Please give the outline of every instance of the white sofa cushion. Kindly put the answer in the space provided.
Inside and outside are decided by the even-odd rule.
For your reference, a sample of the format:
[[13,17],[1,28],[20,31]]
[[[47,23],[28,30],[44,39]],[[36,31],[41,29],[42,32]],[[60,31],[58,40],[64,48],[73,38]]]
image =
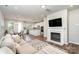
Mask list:
[[18,43],[21,42],[21,39],[19,35],[12,35],[12,37],[14,41],[14,42]]
[[10,34],[6,34],[5,38],[11,38],[12,40],[12,36]]
[[1,48],[0,49],[0,54],[14,54],[14,52],[10,49],[7,47],[3,47]]
[[22,45],[26,44],[26,40],[25,42],[22,38],[21,42],[17,43],[20,45]]
[[0,49],[2,44],[2,43],[5,39],[5,37],[2,37],[0,40]]
[[8,38],[7,38],[1,43],[1,47],[5,47],[5,46],[9,48],[15,53],[16,53],[16,49],[15,44],[13,40],[14,39]]
[[5,39],[12,39],[11,35],[10,34],[6,34],[6,36],[2,37],[0,40],[0,48],[2,44],[5,40],[8,41],[11,42],[14,40],[7,40]]
[[37,52],[37,50],[28,44],[27,43],[25,44],[20,46],[19,44],[16,48],[17,53],[22,54],[31,54]]

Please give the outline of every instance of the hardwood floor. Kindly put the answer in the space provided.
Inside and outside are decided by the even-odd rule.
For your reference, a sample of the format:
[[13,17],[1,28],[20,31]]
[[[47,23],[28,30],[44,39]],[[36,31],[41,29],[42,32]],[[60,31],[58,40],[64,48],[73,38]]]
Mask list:
[[44,35],[40,35],[38,36],[32,36],[33,39],[36,39],[41,40],[46,42],[59,48],[62,49],[66,50],[68,53],[73,54],[79,54],[79,45],[71,43],[67,44],[68,45],[65,44],[62,46],[59,45],[51,42],[47,42],[46,39],[48,39],[42,36]]
[[79,54],[79,45],[73,44],[74,43],[70,43],[67,45],[65,44],[62,46],[59,45],[51,42],[47,42],[50,44],[62,49],[66,50],[68,53],[73,54]]
[[69,53],[75,54],[79,54],[79,45],[72,43],[67,44],[69,45],[63,45],[63,47],[66,51],[67,49]]
[[34,39],[36,39],[40,40],[45,41],[47,38],[42,35],[38,35],[40,36],[34,36]]

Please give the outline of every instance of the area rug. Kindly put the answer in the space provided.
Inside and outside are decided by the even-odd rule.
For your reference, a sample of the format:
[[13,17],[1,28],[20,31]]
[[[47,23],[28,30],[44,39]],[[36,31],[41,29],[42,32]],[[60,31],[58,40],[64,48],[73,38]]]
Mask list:
[[48,43],[35,39],[36,40],[31,40],[26,42],[28,43],[32,46],[39,51],[40,50],[45,47],[49,45]]

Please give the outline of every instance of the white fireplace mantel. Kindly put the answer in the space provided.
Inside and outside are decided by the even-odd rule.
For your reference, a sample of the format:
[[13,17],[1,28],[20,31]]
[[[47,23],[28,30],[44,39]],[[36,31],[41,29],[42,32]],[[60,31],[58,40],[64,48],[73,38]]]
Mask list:
[[[64,28],[63,30],[59,29],[60,30],[56,29],[48,29],[48,36],[47,41],[48,41],[61,45],[65,44],[64,43]],[[60,42],[58,42],[51,40],[51,32],[56,33],[60,33]]]

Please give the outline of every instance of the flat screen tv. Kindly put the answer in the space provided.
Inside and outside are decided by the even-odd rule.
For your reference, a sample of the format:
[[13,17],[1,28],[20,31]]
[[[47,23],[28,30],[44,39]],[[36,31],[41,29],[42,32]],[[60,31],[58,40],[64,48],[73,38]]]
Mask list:
[[61,27],[62,25],[62,18],[58,18],[50,20],[49,21],[49,27]]

